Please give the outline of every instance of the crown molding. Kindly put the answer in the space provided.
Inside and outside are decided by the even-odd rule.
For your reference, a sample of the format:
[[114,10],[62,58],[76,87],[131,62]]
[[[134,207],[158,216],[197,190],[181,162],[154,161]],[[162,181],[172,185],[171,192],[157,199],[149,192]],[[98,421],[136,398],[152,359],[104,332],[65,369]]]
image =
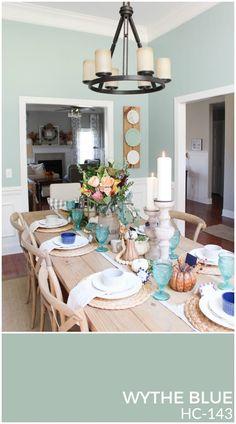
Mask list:
[[152,41],[164,34],[176,28],[195,17],[213,7],[219,3],[213,2],[203,3],[200,2],[191,4],[191,9],[187,8],[183,3],[182,7],[172,11],[168,16],[160,20],[157,25],[150,25],[147,29],[147,36],[148,42]]
[[[2,17],[3,19],[34,24],[39,25],[55,27],[64,29],[101,35],[113,37],[118,21],[100,17],[89,15],[53,8],[26,3],[4,2],[6,3],[2,3]],[[147,41],[147,31],[145,27],[141,26],[136,26],[141,39],[145,44]]]

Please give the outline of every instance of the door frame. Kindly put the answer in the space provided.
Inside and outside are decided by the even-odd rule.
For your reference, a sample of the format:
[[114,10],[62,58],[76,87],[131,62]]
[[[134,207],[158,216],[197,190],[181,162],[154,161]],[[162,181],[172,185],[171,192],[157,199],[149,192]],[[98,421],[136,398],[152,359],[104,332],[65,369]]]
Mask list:
[[23,192],[24,198],[27,199],[27,211],[29,207],[27,191],[28,191],[27,176],[27,159],[26,140],[27,136],[26,119],[26,108],[27,104],[63,105],[67,106],[74,105],[84,107],[100,107],[104,108],[104,136],[105,158],[111,162],[114,160],[114,116],[113,111],[114,105],[113,101],[105,101],[90,99],[92,100],[84,99],[77,99],[45,97],[37,97],[19,96],[19,125],[20,147],[20,171],[21,185]]
[[213,97],[234,93],[234,85],[229,85],[220,87],[199,92],[197,92],[177,97],[174,98],[174,126],[175,148],[175,188],[181,187],[181,190],[175,190],[175,209],[181,211],[185,211],[185,188],[186,184],[185,180],[186,160],[185,154],[186,152],[186,104],[191,102],[203,100]]

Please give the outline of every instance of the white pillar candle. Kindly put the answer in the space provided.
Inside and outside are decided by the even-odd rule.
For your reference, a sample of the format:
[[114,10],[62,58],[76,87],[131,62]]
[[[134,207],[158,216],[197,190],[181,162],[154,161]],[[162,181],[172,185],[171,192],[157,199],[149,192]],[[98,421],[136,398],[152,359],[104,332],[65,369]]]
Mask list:
[[95,71],[95,61],[91,60],[86,60],[84,61],[83,62],[83,81],[88,81],[92,80],[96,78]]
[[169,58],[158,58],[156,62],[156,73],[158,78],[163,79],[171,79],[171,63]]
[[172,179],[171,181],[172,167],[172,161],[170,157],[166,157],[164,152],[163,150],[162,155],[162,157],[157,158],[157,200],[160,201],[172,201],[171,185]]
[[147,178],[147,202],[146,206],[148,210],[155,210],[156,208],[154,202],[154,198],[156,197],[157,193],[157,179],[154,175],[154,173],[152,173],[150,177]]
[[150,88],[151,87],[151,83],[147,81],[138,81],[138,86],[139,88],[146,87]]
[[95,51],[95,72],[97,76],[99,73],[110,74],[112,73],[112,68],[111,51],[108,49],[100,49]]
[[[105,87],[107,88],[111,87],[114,88],[118,88],[119,84],[118,81],[110,81],[106,83],[105,82]],[[119,69],[117,68],[112,68],[112,76],[120,75],[119,74]]]
[[145,71],[154,71],[154,62],[153,49],[149,47],[143,47],[137,49],[137,70],[138,72]]

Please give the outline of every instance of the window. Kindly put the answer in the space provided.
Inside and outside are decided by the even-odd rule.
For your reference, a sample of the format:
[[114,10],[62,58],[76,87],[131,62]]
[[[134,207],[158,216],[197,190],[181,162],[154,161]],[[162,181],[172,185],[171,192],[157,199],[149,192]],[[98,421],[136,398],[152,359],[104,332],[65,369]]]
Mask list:
[[93,160],[94,158],[94,136],[93,132],[89,129],[83,129],[83,127],[80,131],[78,139],[79,162],[83,164],[86,159],[90,159]]

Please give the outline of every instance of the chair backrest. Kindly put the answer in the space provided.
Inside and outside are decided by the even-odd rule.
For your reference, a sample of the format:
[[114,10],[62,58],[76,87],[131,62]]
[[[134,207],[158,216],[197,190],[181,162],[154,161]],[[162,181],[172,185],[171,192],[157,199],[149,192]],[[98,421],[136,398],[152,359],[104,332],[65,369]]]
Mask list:
[[83,309],[76,310],[72,310],[68,305],[64,303],[60,286],[57,276],[52,266],[49,256],[47,256],[46,261],[42,265],[39,271],[38,279],[41,295],[44,301],[44,304],[48,310],[49,313],[53,313],[54,318],[57,325],[57,330],[61,332],[63,331],[67,331],[75,325],[79,325],[81,332],[88,332],[88,326],[87,319],[83,310]]
[[195,225],[196,227],[193,237],[193,241],[197,241],[200,231],[204,230],[206,228],[206,224],[204,220],[198,216],[183,212],[173,210],[169,212],[171,219],[177,219],[182,220],[191,224]]
[[19,239],[20,244],[21,246],[21,236],[24,230],[24,220],[22,214],[17,212],[15,212],[11,214],[10,219],[11,224],[17,231]]
[[33,271],[37,277],[42,262],[47,256],[46,252],[43,251],[38,248],[36,241],[33,234],[26,225],[25,228],[21,236],[21,243],[23,248],[27,253],[29,258],[29,262]]
[[51,184],[50,187],[50,198],[52,198],[60,200],[65,200],[63,201],[70,200],[79,199],[80,195],[80,191],[81,185],[80,183],[61,183],[56,184]]
[[75,182],[79,182],[80,184],[83,180],[83,173],[79,171],[78,165],[74,164],[70,164],[72,165],[69,165],[67,175],[68,181],[72,183]]

